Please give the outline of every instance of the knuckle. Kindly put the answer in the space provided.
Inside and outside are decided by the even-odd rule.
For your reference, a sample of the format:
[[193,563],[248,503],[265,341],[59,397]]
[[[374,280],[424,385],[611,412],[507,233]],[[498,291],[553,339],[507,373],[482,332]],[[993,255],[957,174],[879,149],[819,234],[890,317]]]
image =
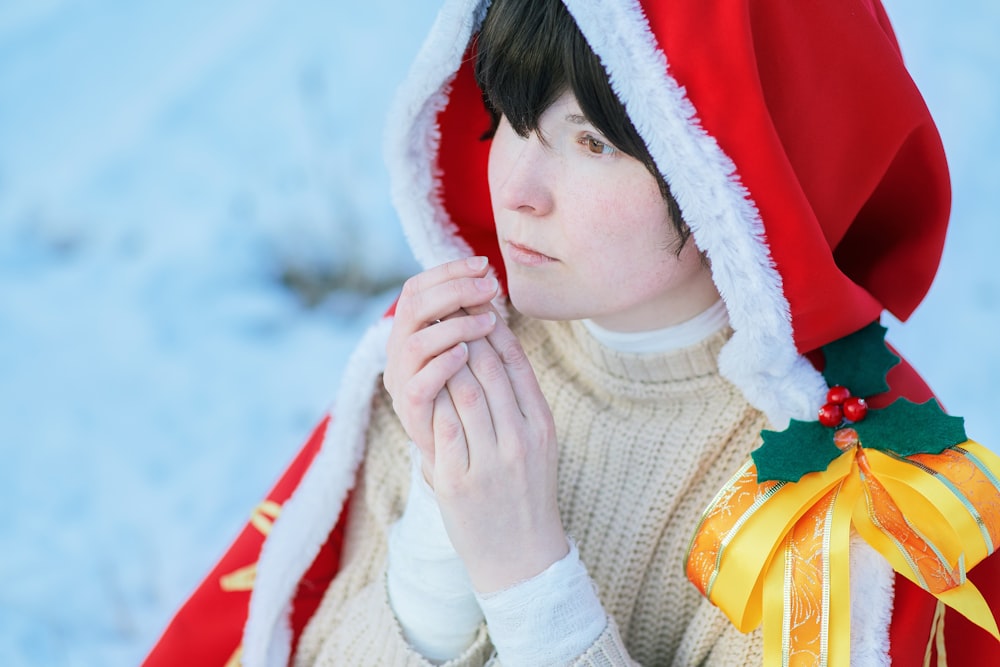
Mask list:
[[400,299],[409,298],[420,292],[420,273],[407,279],[403,284],[400,294]]
[[396,314],[397,320],[405,322],[411,322],[418,318],[424,302],[424,292],[414,289],[407,294],[404,287],[404,292],[401,296],[396,309]]
[[455,279],[448,282],[448,286],[452,291],[456,300],[460,303],[464,300],[465,290],[465,285],[466,281]]
[[404,385],[400,393],[400,399],[394,402],[395,411],[402,421],[407,422],[411,424],[425,418],[425,415],[429,415],[430,409],[430,403],[423,394],[420,386],[415,383],[411,382]]
[[482,336],[483,326],[475,317],[470,315],[462,318],[462,332],[468,340],[474,340]]
[[426,404],[429,400],[427,393],[422,385],[417,382],[408,382],[403,393],[403,406],[406,411],[413,411]]
[[500,345],[497,352],[504,365],[511,366],[516,366],[528,363],[527,356],[519,342],[516,340],[511,340]]
[[414,309],[412,298],[401,296],[397,304],[394,317],[393,328],[392,334],[397,334],[397,331],[404,330],[407,323],[413,321]]
[[436,439],[445,444],[455,443],[461,440],[464,434],[462,425],[459,421],[450,419],[441,419],[435,425],[435,431]]
[[445,275],[449,278],[454,278],[463,275],[463,268],[464,260],[453,260],[445,263],[443,267]]
[[457,408],[468,408],[473,407],[479,403],[484,397],[482,389],[478,384],[468,383],[463,383],[451,390],[452,398]]
[[491,354],[489,355],[484,355],[472,361],[472,365],[475,375],[487,381],[491,381],[500,379],[504,377],[506,373],[504,365],[500,358]]
[[404,356],[413,357],[419,357],[423,354],[424,349],[418,336],[412,335],[405,339],[401,347],[401,352]]

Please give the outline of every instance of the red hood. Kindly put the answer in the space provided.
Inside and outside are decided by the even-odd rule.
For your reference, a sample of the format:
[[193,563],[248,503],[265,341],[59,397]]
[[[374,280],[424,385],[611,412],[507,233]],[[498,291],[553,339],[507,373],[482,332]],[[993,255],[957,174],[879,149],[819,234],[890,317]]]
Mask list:
[[[790,417],[812,419],[826,389],[822,379],[801,355],[869,324],[885,309],[904,320],[922,300],[936,272],[949,216],[950,192],[945,156],[934,123],[904,65],[885,12],[877,0],[811,0],[806,5],[768,0],[732,0],[646,3],[566,0],[566,5],[610,74],[612,85],[670,185],[698,244],[711,259],[714,279],[726,302],[735,335],[720,358],[721,370],[779,425]],[[474,81],[468,47],[487,3],[456,0],[446,4],[400,95],[386,146],[397,206],[418,260],[428,266],[471,252],[488,255],[501,272],[486,181],[487,143],[479,139],[490,123]]]

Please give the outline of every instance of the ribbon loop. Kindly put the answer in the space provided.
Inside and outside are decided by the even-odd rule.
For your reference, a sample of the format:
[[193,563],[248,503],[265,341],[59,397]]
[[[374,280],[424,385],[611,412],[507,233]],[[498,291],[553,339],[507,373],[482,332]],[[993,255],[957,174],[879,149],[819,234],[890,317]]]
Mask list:
[[687,563],[687,576],[744,633],[764,622],[764,664],[801,665],[848,664],[850,654],[849,545],[852,528],[891,563],[892,568],[1000,639],[1000,631],[982,595],[966,577],[966,571],[984,559],[1000,544],[1000,458],[974,441],[937,453],[902,457],[856,446],[833,461],[826,470],[807,474],[796,483],[770,482],[758,484],[755,466],[749,460],[710,504],[691,543]]

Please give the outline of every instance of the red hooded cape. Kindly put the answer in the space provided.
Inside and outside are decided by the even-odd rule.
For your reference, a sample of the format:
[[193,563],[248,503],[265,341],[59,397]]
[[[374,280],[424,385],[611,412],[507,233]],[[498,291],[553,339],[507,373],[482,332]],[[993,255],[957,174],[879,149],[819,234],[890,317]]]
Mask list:
[[[936,272],[948,222],[950,199],[947,165],[935,125],[904,65],[888,19],[878,0],[684,0],[661,2],[564,0],[675,195],[698,247],[708,255],[735,334],[720,356],[720,369],[780,430],[790,419],[813,420],[828,388],[807,355],[877,319],[884,309],[905,320],[923,298]],[[337,403],[337,422],[324,420],[224,557],[179,611],[144,666],[233,666],[240,663],[243,640],[247,666],[283,664],[337,569],[343,510],[363,448],[366,396],[379,374],[386,327],[359,344]],[[428,267],[475,252],[502,268],[493,228],[486,178],[488,143],[479,140],[489,122],[472,75],[470,44],[488,4],[485,0],[447,0],[400,94],[387,131],[387,155],[396,207],[417,259]],[[890,654],[894,665],[918,666],[944,646],[950,665],[1000,664],[1000,645],[949,609],[942,627],[935,619],[936,600],[898,576],[891,605]],[[889,373],[890,392],[873,401],[874,408],[902,395],[920,403],[932,393],[905,361]],[[998,613],[1000,563],[993,555],[970,574]]]

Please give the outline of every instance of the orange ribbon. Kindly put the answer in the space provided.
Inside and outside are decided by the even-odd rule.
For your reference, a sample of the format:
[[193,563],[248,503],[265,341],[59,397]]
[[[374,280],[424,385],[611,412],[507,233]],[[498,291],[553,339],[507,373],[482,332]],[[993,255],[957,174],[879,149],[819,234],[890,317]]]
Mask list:
[[976,442],[968,441],[937,455],[921,454],[905,457],[852,445],[824,471],[811,473],[794,483],[772,481],[758,484],[755,465],[749,460],[717,495],[706,511],[692,541],[687,560],[687,577],[745,633],[763,623],[765,665],[847,665],[850,658],[849,545],[852,528],[890,562],[892,568],[1000,639],[1000,631],[982,595],[966,577],[966,571],[992,553],[1000,541],[1000,458]]

